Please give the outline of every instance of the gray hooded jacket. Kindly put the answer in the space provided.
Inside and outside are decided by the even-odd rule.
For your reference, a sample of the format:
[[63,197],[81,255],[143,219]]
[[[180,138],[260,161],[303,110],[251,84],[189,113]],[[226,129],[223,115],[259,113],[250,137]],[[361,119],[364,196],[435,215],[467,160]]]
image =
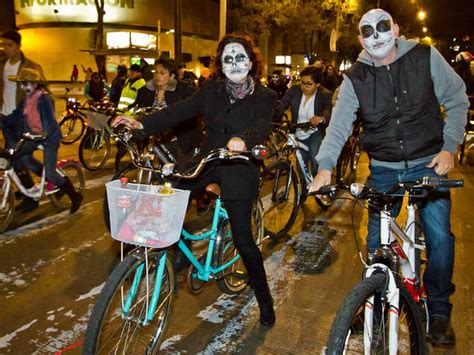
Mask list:
[[[464,83],[435,48],[431,46],[430,59],[430,71],[434,86],[434,91],[439,103],[443,106],[446,119],[443,131],[443,150],[455,153],[458,145],[462,142],[469,104]],[[352,130],[352,125],[356,118],[356,113],[359,107],[359,102],[349,77],[345,76],[341,85],[336,104],[333,110],[330,123],[316,159],[319,165],[319,170],[331,170],[336,164],[341,151]],[[394,62],[413,48],[418,42],[401,37],[397,41],[397,51]],[[385,162],[372,159],[371,166],[383,166],[395,169],[402,169],[406,167],[406,161],[394,162]],[[370,65],[381,66],[381,64],[375,63],[364,49],[356,60]],[[434,156],[429,156],[407,162],[409,167],[431,161]]]

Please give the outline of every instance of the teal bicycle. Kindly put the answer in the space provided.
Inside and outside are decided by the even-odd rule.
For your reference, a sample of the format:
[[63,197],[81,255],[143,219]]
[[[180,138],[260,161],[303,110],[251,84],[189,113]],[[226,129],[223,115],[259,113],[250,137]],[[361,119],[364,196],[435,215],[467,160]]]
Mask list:
[[[122,260],[109,277],[93,309],[87,328],[84,341],[84,354],[151,354],[156,353],[167,329],[176,285],[176,275],[169,257],[169,248],[175,241],[169,240],[163,248],[138,247],[124,257],[122,248]],[[177,246],[189,260],[191,265],[188,270],[187,285],[191,292],[198,293],[209,281],[216,281],[218,286],[224,293],[231,294],[239,293],[247,286],[248,280],[247,274],[240,257],[233,243],[228,215],[221,201],[216,187],[213,183],[206,190],[215,196],[215,204],[211,228],[196,235],[183,230]],[[139,155],[131,143],[131,132],[123,131],[116,134],[114,138],[127,146],[137,171],[136,180],[139,191],[154,189],[163,192],[163,181],[170,179],[194,179],[210,161],[221,159],[250,159],[249,155],[265,157],[266,151],[264,147],[255,147],[251,153],[233,152],[226,149],[213,150],[194,168],[192,173],[182,174],[174,172],[173,164],[166,164],[160,169],[152,167],[153,155],[148,153]],[[254,209],[252,227],[256,244],[260,247],[263,240],[263,221],[261,204],[257,203]],[[207,251],[196,257],[183,240],[198,241],[208,239]],[[114,198],[108,190],[109,201]]]

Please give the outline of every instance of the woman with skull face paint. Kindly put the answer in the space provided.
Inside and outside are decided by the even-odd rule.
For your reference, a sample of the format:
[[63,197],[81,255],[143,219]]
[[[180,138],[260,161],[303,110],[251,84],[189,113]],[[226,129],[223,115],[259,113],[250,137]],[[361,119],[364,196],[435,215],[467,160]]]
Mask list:
[[61,132],[55,116],[53,102],[49,95],[47,94],[40,70],[26,68],[22,68],[16,77],[10,77],[9,79],[21,83],[20,88],[25,93],[25,98],[14,112],[3,120],[4,127],[13,127],[18,125],[22,125],[22,133],[28,132],[34,134],[46,134],[46,138],[41,141],[37,141],[27,140],[23,145],[18,153],[17,159],[23,164],[29,163],[29,168],[39,176],[41,176],[43,167],[36,159],[31,159],[33,152],[37,149],[39,144],[43,146],[43,155],[46,179],[59,187],[61,191],[68,195],[72,202],[70,213],[75,213],[79,208],[83,199],[82,195],[74,189],[71,181],[57,172],[56,167],[58,152],[61,140]]
[[[214,65],[215,72],[193,96],[172,106],[156,112],[138,121],[121,116],[115,120],[114,125],[124,123],[133,128],[143,130],[146,136],[155,134],[166,128],[174,126],[183,121],[203,114],[207,130],[207,136],[202,149],[203,155],[213,149],[224,147],[237,151],[247,150],[258,144],[262,144],[270,132],[274,107],[276,100],[276,93],[260,84],[261,70],[261,63],[250,39],[236,35],[227,35],[219,42]],[[272,298],[268,286],[261,253],[253,241],[251,229],[251,212],[253,203],[257,197],[259,186],[259,167],[256,162],[226,161],[209,167],[193,185],[186,187],[192,190],[191,198],[196,197],[203,191],[206,185],[212,182],[218,182],[221,188],[221,196],[229,215],[234,241],[248,271],[250,283],[254,290],[260,309],[260,322],[265,325],[273,325],[275,321]]]
[[[435,48],[410,40],[399,38],[399,29],[389,13],[381,9],[373,9],[362,16],[359,25],[359,41],[364,49],[357,60],[345,74],[327,132],[317,156],[319,170],[309,191],[315,191],[331,182],[331,171],[351,130],[358,110],[362,121],[363,129],[361,136],[362,148],[370,155],[370,176],[368,182],[371,187],[378,191],[384,192],[397,183],[418,180],[425,176],[445,177],[454,166],[454,155],[458,145],[462,142],[469,104],[464,83]],[[419,207],[422,226],[424,230],[429,258],[424,275],[424,282],[430,319],[429,338],[433,344],[454,344],[455,338],[450,322],[452,305],[449,299],[454,292],[452,280],[454,261],[454,237],[450,228],[450,217],[451,203],[449,191],[440,189],[434,193]],[[367,246],[369,252],[377,248],[380,242],[380,222],[378,214],[369,210]],[[392,216],[398,216],[401,205],[401,199],[393,206]],[[444,106],[444,118],[440,111],[440,105]]]

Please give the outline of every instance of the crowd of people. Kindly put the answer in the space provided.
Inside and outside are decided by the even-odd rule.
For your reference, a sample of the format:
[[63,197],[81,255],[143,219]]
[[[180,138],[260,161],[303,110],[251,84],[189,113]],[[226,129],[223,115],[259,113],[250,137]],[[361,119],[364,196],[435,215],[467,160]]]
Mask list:
[[[129,67],[120,66],[110,88],[97,72],[90,72],[84,94],[88,100],[99,101],[106,95],[123,113],[115,119],[114,125],[125,124],[147,136],[161,135],[163,139],[175,143],[176,148],[183,157],[183,165],[197,150],[204,154],[212,149],[224,147],[238,151],[248,150],[257,144],[263,144],[271,129],[272,122],[280,120],[284,113],[290,111],[290,123],[308,123],[309,127],[296,129],[296,138],[308,148],[305,158],[309,170],[315,177],[309,191],[315,191],[331,182],[331,173],[356,117],[362,120],[361,145],[370,157],[370,176],[367,184],[382,192],[397,182],[416,179],[426,176],[446,176],[453,168],[456,148],[462,141],[469,103],[466,94],[466,85],[434,47],[400,37],[398,26],[390,14],[378,8],[366,13],[360,20],[358,37],[363,49],[357,60],[342,77],[334,66],[319,60],[301,71],[299,80],[292,85],[281,70],[274,70],[266,87],[261,83],[262,65],[260,56],[249,37],[228,34],[219,41],[212,74],[197,89],[194,79],[185,78],[181,67],[173,59],[158,59],[152,66],[144,60]],[[22,132],[48,131],[44,161],[48,179],[61,188],[72,200],[71,214],[79,208],[83,197],[75,192],[67,178],[55,174],[54,166],[61,137],[40,65],[26,58],[20,50],[21,36],[16,31],[7,31],[2,35],[6,56],[0,63],[1,82],[0,103],[7,146],[15,144]],[[255,293],[260,309],[260,323],[272,326],[276,320],[261,253],[252,239],[251,222],[251,208],[258,194],[259,165],[255,162],[236,162],[211,165],[194,183],[178,186],[192,191],[192,197],[199,197],[208,183],[217,182],[221,185],[222,198],[228,212],[235,244],[249,273],[249,282]],[[424,276],[430,316],[430,338],[434,344],[454,344],[455,338],[450,322],[452,305],[449,300],[453,292],[454,237],[450,227],[450,197],[448,191],[438,191],[420,208],[422,223],[426,234],[429,259]],[[15,168],[26,187],[32,181],[29,171],[38,172],[31,162],[33,147],[29,147],[18,161]],[[377,248],[379,240],[379,218],[369,210],[368,252]],[[151,107],[153,112],[143,117],[133,117],[133,110],[140,107]],[[120,170],[120,159],[125,151],[118,149],[115,169]],[[473,58],[460,57],[459,67]],[[465,79],[469,75],[461,68],[457,71]],[[338,95],[333,109],[333,94],[338,90]],[[392,213],[398,214],[400,206],[396,205]],[[72,76],[77,81],[77,66]],[[445,107],[441,115],[440,103]]]

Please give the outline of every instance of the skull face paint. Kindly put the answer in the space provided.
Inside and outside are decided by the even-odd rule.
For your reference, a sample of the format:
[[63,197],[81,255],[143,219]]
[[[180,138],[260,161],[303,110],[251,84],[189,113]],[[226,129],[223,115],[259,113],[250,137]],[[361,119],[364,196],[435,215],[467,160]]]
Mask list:
[[237,43],[228,43],[224,48],[223,53],[221,58],[222,66],[222,70],[226,77],[231,81],[235,83],[239,83],[243,82],[246,78],[252,66],[252,64],[244,48],[241,44]]
[[360,34],[364,48],[371,57],[378,60],[384,59],[391,51],[395,46],[395,36],[393,19],[389,13],[380,9],[373,9],[363,15],[359,23],[359,28]]

